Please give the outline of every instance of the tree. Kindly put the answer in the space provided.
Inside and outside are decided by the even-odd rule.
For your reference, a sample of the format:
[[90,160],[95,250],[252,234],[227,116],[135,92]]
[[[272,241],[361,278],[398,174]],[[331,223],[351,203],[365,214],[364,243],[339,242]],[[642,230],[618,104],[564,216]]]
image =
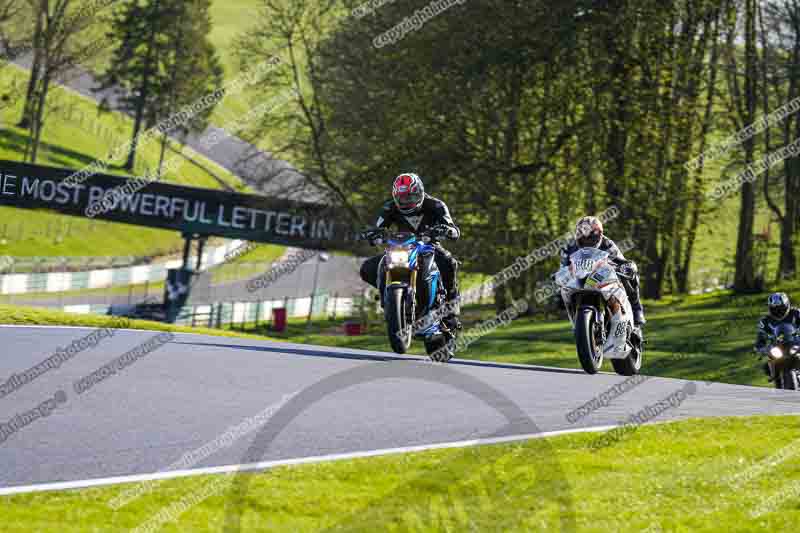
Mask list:
[[[160,120],[177,111],[177,107],[189,103],[221,86],[223,72],[214,48],[208,39],[210,29],[209,0],[133,0],[125,5],[112,20],[108,38],[116,44],[108,70],[100,74],[97,91],[113,89],[118,97],[118,108],[134,116],[131,146],[123,168],[130,171],[134,167],[140,136],[144,129],[154,126]],[[183,126],[184,131],[203,129],[214,107],[207,107]]]
[[[763,69],[765,108],[770,94],[783,105],[800,97],[800,0],[765,2],[759,9],[760,41],[764,56]],[[781,229],[779,266],[777,276],[778,280],[794,278],[797,273],[796,234],[800,216],[800,157],[788,157],[783,163],[783,190],[776,191],[783,194],[783,210],[779,205],[779,201],[773,197],[775,186],[771,192],[771,181],[768,173],[765,179],[763,191],[767,204],[779,222]],[[785,119],[779,137],[785,146],[800,138],[800,114],[794,113]],[[768,129],[765,136],[765,151],[772,151]]]
[[[732,121],[737,131],[751,125],[755,121],[759,103],[759,85],[757,65],[759,61],[756,25],[757,13],[757,0],[744,0],[744,70],[740,72],[736,41],[738,34],[734,23],[727,34],[727,43],[725,48],[727,57],[727,79]],[[740,197],[741,201],[737,240],[734,286],[737,291],[749,291],[757,289],[753,252],[754,242],[755,196],[755,183],[746,180],[742,185]],[[755,160],[756,138],[751,136],[741,144],[744,155],[742,164],[749,169]]]
[[[327,19],[308,2],[261,0],[264,18],[242,40],[243,59],[251,61],[288,49],[290,70],[260,86],[262,99],[294,86],[302,90],[298,107],[271,117],[255,135],[254,142],[277,144],[275,152],[290,160],[330,197],[369,217],[387,193],[387,180],[403,170],[422,174],[431,193],[446,198],[464,231],[465,242],[455,247],[467,270],[494,273],[569,231],[580,214],[601,212],[615,204],[623,215],[609,223],[609,234],[620,240],[632,237],[638,245],[629,255],[643,264],[647,295],[658,299],[666,290],[687,292],[696,235],[709,208],[704,197],[711,171],[705,168],[688,171],[687,162],[704,149],[717,124],[718,65],[736,6],[725,0],[570,0],[559,2],[507,0],[456,5],[433,17],[399,41],[378,47],[376,38],[403,21],[415,7],[425,10],[426,2],[386,3],[367,17],[334,17],[339,11],[325,4]],[[523,273],[517,282],[496,290],[496,306],[505,308],[509,298],[529,298],[537,284],[558,266],[557,257],[551,256]],[[344,0],[344,8],[354,8],[362,2]]]
[[[173,114],[179,107],[201,99],[204,95],[211,94],[223,84],[224,72],[214,48],[207,37],[212,28],[209,12],[210,0],[195,0],[179,3],[180,12],[177,16],[185,23],[175,25],[168,33],[169,52],[164,59],[169,75],[167,84],[157,87],[156,92],[164,97],[157,102],[163,104],[159,107],[154,105],[149,117],[149,126],[154,125],[161,118]],[[187,124],[177,127],[182,137],[192,131],[204,131],[215,107],[207,107],[191,118]],[[168,143],[168,132],[164,130],[162,134],[158,176],[164,161],[164,153]]]
[[19,0],[0,0],[0,55],[3,55],[2,60],[5,61],[6,57],[13,54],[13,50],[16,46],[16,42],[19,38],[18,31],[19,23],[23,21],[21,16],[25,10],[26,5]]
[[59,81],[60,77],[80,63],[89,59],[99,52],[96,41],[87,37],[87,32],[98,19],[94,11],[82,9],[86,4],[70,0],[28,0],[34,21],[34,34],[30,40],[33,57],[24,107],[19,126],[31,130],[23,157],[32,162],[36,161],[45,121],[46,102],[52,83]]
[[[239,59],[242,66],[263,62],[278,54],[287,66],[287,70],[274,72],[257,87],[259,102],[292,91],[296,95],[291,104],[266,115],[248,133],[255,144],[268,140],[275,144],[267,161],[263,161],[263,154],[252,154],[259,159],[260,166],[269,168],[267,173],[261,172],[256,177],[262,189],[273,189],[273,193],[288,195],[299,190],[309,189],[318,196],[322,190],[329,194],[357,221],[361,214],[355,209],[346,183],[351,180],[341,180],[337,167],[340,162],[332,159],[328,146],[327,119],[322,106],[321,97],[323,78],[321,47],[326,35],[336,27],[336,17],[342,13],[338,0],[259,0],[255,25],[238,38]],[[278,161],[282,157],[295,161],[301,170],[290,169]],[[243,160],[241,168],[253,167]]]

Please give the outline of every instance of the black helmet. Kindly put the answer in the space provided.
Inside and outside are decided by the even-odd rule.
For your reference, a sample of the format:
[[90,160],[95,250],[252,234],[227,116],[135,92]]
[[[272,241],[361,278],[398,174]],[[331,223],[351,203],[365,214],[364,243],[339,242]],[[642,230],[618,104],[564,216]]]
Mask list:
[[790,301],[787,295],[781,292],[770,295],[768,302],[769,313],[772,318],[776,320],[781,320],[785,318],[789,312],[790,308]]

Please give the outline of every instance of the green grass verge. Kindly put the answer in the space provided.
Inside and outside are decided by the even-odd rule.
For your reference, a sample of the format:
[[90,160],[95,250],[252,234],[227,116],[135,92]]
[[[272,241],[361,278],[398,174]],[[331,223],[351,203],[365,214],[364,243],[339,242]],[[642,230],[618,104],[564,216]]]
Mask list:
[[[77,326],[97,328],[108,327],[119,327],[119,317],[91,314],[76,314],[37,308],[16,306],[0,304],[0,324],[9,325],[42,325],[65,326]],[[131,320],[125,329],[178,332],[228,337],[236,337],[257,340],[268,340],[273,341],[278,339],[268,338],[264,335],[223,329],[195,328],[174,325],[142,320]]]
[[[694,420],[642,427],[607,448],[595,450],[591,446],[597,435],[581,434],[503,445],[437,451],[281,468],[257,474],[243,474],[249,483],[243,506],[242,531],[527,531],[560,531],[570,517],[579,532],[638,531],[789,531],[800,518],[800,467],[796,460],[797,417],[754,417],[750,418]],[[175,523],[167,524],[160,531],[221,531],[225,525],[226,505],[231,498],[230,477],[200,477],[160,482],[140,498],[113,512],[108,503],[131,485],[66,492],[30,494],[2,498],[4,531],[46,532],[119,531],[136,527],[184,502],[191,503]],[[756,517],[764,503],[776,503],[776,508]],[[781,460],[775,460],[773,453],[793,445]]]

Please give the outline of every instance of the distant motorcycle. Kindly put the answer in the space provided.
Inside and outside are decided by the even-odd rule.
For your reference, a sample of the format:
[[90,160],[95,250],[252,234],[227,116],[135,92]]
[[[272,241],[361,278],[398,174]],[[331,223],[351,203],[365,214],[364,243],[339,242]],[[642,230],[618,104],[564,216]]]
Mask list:
[[765,350],[771,370],[776,389],[793,390],[800,390],[800,337],[796,328],[791,324],[779,324],[775,329],[769,347]]
[[631,306],[620,277],[607,252],[594,248],[580,248],[569,257],[569,265],[561,268],[554,276],[554,280],[559,289],[574,330],[577,352],[580,363],[586,373],[595,374],[601,369],[604,358],[609,358],[615,371],[619,374],[628,376],[640,373],[643,359],[643,338],[641,330],[633,326]]
[[415,233],[400,232],[390,234],[384,229],[369,229],[361,234],[363,240],[387,242],[378,277],[379,291],[386,322],[389,341],[394,352],[401,354],[407,353],[414,336],[424,339],[426,352],[434,361],[445,362],[452,358],[455,335],[445,325],[436,311],[444,305],[446,295],[434,257],[434,247],[430,242],[442,236],[444,230],[436,228],[430,231]]

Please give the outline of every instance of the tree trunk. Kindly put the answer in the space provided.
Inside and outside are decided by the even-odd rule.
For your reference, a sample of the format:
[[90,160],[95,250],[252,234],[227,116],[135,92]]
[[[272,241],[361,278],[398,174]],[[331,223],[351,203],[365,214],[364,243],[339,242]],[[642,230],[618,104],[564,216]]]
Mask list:
[[[147,100],[149,96],[150,74],[154,58],[153,54],[155,46],[156,29],[156,25],[152,23],[147,53],[147,59],[140,89],[136,103],[135,118],[131,144],[127,159],[124,165],[124,169],[129,172],[133,171],[135,163],[136,154],[138,149],[139,135],[141,131],[146,109]],[[158,12],[160,2],[156,2],[154,9]]]
[[647,231],[646,257],[657,259],[649,261],[645,266],[643,280],[643,294],[646,298],[653,299],[660,299],[662,295],[663,263],[659,260],[657,231],[654,225],[651,225]]
[[[797,272],[797,260],[795,250],[795,235],[800,215],[800,157],[790,157],[784,161],[784,211],[781,220],[780,252],[779,269],[777,275],[777,282],[786,279],[795,279]],[[791,61],[787,67],[790,86],[789,95],[791,99],[795,98],[800,88],[800,21],[800,6],[795,2],[791,9],[794,40]],[[789,118],[784,131],[784,139],[786,146],[794,141],[800,133],[800,119],[796,114]],[[794,126],[794,138],[791,134],[792,122]]]
[[[742,187],[738,229],[734,286],[737,291],[748,292],[757,289],[754,268],[753,248],[754,240],[755,186],[753,182],[745,182]],[[743,118],[747,125],[752,124],[756,114],[757,98],[757,70],[756,66],[757,56],[755,37],[755,10],[756,0],[746,0],[745,27],[745,100],[746,114]],[[751,138],[744,142],[746,168],[751,166],[754,160],[755,140]]]
[[[781,226],[780,259],[778,275],[778,280],[795,278],[797,271],[797,262],[795,250],[795,235],[800,214],[800,158],[792,157],[785,161],[785,175],[784,214],[781,220]],[[800,134],[800,119],[795,118],[795,135]]]
[[36,22],[33,39],[33,58],[27,90],[25,102],[20,120],[17,125],[19,128],[30,129],[36,88],[39,78],[43,51],[41,45],[43,26],[43,22],[46,10],[46,2],[44,6],[39,8],[37,13]]
[[[704,198],[703,177],[704,164],[701,158],[698,168],[694,171],[694,185],[691,192],[691,199],[692,203],[689,218],[689,223],[686,233],[686,244],[683,250],[682,262],[675,264],[675,270],[676,288],[679,293],[685,294],[689,293],[690,270],[694,247],[700,223],[700,213]],[[711,32],[711,47],[704,113],[700,128],[700,140],[699,153],[704,153],[707,145],[707,139],[712,127],[718,68],[719,54],[719,35],[720,13],[718,9],[714,19],[705,26],[704,32]],[[704,59],[705,51],[705,46],[698,60],[701,66]]]

